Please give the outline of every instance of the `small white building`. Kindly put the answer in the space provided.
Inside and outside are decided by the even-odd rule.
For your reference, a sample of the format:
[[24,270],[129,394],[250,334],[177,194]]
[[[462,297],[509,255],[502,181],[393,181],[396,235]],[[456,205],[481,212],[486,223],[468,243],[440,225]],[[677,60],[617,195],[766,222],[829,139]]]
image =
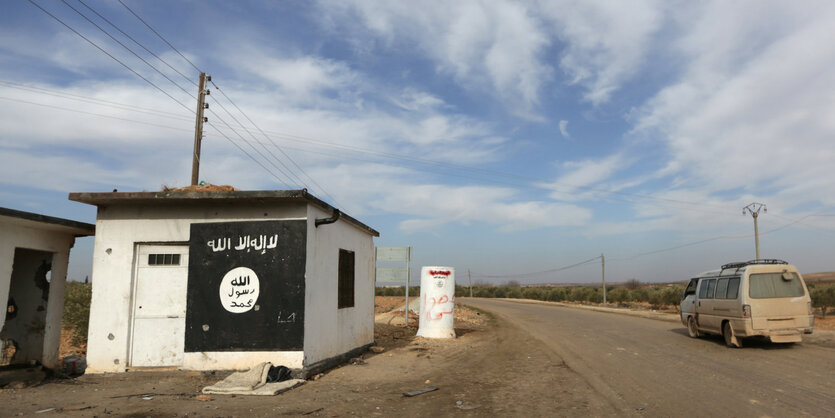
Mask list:
[[357,353],[373,343],[374,287],[374,237],[380,233],[302,190],[281,191],[177,191],[128,193],[71,193],[69,199],[98,206],[93,264],[93,287],[87,353],[88,372],[116,372],[145,367],[175,367],[192,370],[244,369],[265,361],[299,370],[298,375],[314,372]]
[[51,368],[60,366],[59,352],[61,327],[69,253],[75,242],[75,237],[94,235],[94,225],[74,221],[4,208],[0,208],[0,300],[6,301],[6,313],[0,317],[0,346],[2,353],[0,364],[24,364],[35,361]]

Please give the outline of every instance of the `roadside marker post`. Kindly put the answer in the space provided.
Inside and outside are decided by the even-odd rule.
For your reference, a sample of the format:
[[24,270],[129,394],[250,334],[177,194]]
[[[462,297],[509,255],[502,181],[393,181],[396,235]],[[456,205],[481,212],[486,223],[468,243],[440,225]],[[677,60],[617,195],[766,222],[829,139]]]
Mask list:
[[[380,282],[401,282],[405,283],[405,318],[404,327],[408,327],[409,319],[409,287],[411,275],[411,245],[404,247],[376,247],[375,252],[375,283]],[[377,267],[376,263],[381,261],[386,262],[405,262],[406,267]]]

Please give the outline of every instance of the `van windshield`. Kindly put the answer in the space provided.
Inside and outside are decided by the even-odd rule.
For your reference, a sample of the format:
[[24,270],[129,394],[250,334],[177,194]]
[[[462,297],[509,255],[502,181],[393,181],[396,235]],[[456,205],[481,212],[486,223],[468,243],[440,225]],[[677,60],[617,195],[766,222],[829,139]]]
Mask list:
[[804,290],[801,282],[797,275],[793,273],[788,273],[787,276],[792,278],[785,281],[783,273],[761,273],[759,274],[751,274],[749,282],[749,294],[751,298],[771,298],[796,297],[804,295]]

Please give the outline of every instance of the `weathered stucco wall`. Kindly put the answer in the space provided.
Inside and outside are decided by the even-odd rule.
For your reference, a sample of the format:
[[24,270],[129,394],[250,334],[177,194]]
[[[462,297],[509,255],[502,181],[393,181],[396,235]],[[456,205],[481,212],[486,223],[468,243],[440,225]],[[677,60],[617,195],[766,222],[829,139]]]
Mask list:
[[[306,220],[308,233],[306,247],[304,313],[304,351],[274,351],[252,350],[208,352],[185,352],[182,368],[198,370],[227,369],[244,369],[262,361],[298,368],[345,352],[373,341],[373,239],[368,233],[343,221],[315,228],[313,215],[320,218],[331,215],[303,203],[240,205],[224,202],[210,206],[202,205],[117,206],[101,207],[98,214],[93,267],[93,291],[88,342],[88,372],[120,372],[129,367],[131,321],[136,249],[138,244],[189,243],[191,223],[205,223],[271,220]],[[337,283],[338,255],[340,247],[356,252],[355,308],[337,310]]]
[[[308,206],[308,227],[310,231],[308,238],[307,282],[305,326],[305,365],[309,365],[344,353],[353,349],[373,342],[374,312],[373,254],[374,250],[373,237],[344,221],[315,227],[315,219],[332,217],[332,214],[315,207]],[[355,251],[355,282],[354,307],[338,309],[338,265],[340,249]]]
[[[0,286],[0,301],[8,301],[16,248],[23,248],[51,253],[51,275],[48,300],[43,302],[46,313],[43,319],[43,344],[37,349],[38,353],[26,352],[25,358],[39,360],[48,367],[58,367],[60,362],[58,350],[59,348],[64,295],[70,248],[74,245],[74,235],[31,221],[4,217],[0,217]],[[27,305],[15,320],[25,322],[29,319],[25,316],[29,310]],[[5,326],[5,315],[0,315],[0,330]],[[30,303],[16,298],[15,302],[20,306]],[[40,294],[36,294],[36,302],[40,299]],[[38,312],[36,306],[34,312]],[[38,317],[43,313],[37,313]]]
[[[128,365],[132,293],[135,263],[134,257],[136,245],[142,243],[179,243],[188,245],[191,223],[257,220],[297,219],[305,217],[305,204],[259,204],[235,205],[227,202],[213,205],[143,206],[122,206],[100,207],[97,217],[93,264],[93,288],[88,339],[88,373],[125,371]],[[195,365],[195,356],[191,355],[185,361],[196,369],[203,369]]]

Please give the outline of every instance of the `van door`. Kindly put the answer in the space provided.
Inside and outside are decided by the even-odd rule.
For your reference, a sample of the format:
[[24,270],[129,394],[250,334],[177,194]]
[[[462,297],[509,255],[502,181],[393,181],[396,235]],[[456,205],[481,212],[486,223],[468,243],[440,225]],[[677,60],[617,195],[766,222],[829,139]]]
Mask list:
[[713,310],[718,322],[716,326],[721,328],[721,324],[724,319],[742,319],[742,309],[740,301],[738,299],[739,277],[724,277],[717,280],[716,288],[714,293]]
[[696,310],[696,302],[698,279],[693,278],[689,283],[685,289],[680,303],[681,317],[682,324],[687,325],[687,318],[690,316],[695,316]]
[[712,278],[710,279],[703,279],[700,281],[698,297],[696,301],[696,310],[698,323],[700,329],[704,329],[713,332],[718,332],[721,321],[718,319],[714,310],[715,301],[714,297],[717,279]]
[[804,328],[810,327],[809,304],[809,297],[801,277],[795,272],[764,272],[764,273],[751,273],[748,278],[749,289],[748,298],[752,312],[752,324],[754,329],[763,330],[774,330]]

